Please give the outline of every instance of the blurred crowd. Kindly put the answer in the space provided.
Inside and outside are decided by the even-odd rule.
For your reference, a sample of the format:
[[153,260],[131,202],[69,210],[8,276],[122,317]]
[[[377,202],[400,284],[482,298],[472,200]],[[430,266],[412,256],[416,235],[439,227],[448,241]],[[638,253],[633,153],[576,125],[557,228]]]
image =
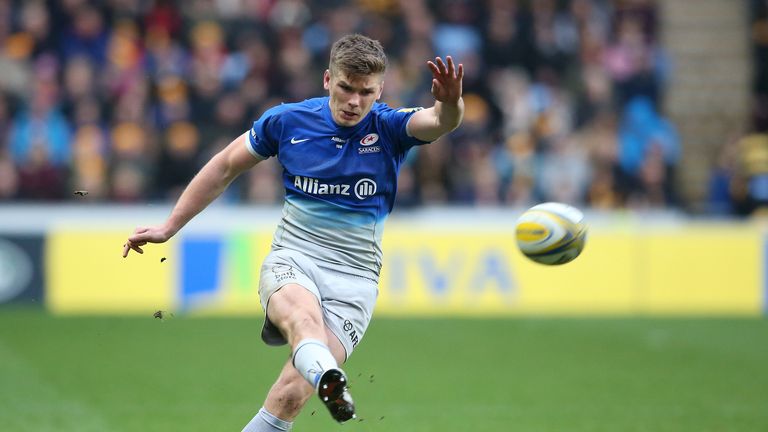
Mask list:
[[736,133],[733,138],[727,141],[721,149],[713,168],[709,186],[709,204],[708,213],[718,215],[751,215],[768,216],[768,0],[750,0],[750,24],[751,48],[753,56],[752,106],[751,115],[745,132]]
[[[327,67],[329,47],[339,36],[357,31],[382,41],[390,60],[382,100],[392,106],[431,106],[429,59],[450,54],[465,65],[466,118],[462,127],[436,144],[413,151],[400,174],[398,205],[458,204],[523,206],[548,199],[600,208],[677,206],[673,183],[681,147],[675,127],[660,113],[659,104],[667,79],[669,62],[658,42],[659,22],[655,0],[102,0],[0,0],[0,200],[87,200],[111,202],[172,201],[202,165],[272,105],[323,95],[322,72]],[[224,199],[230,202],[278,203],[282,193],[278,164],[269,160],[245,174],[228,189]]]

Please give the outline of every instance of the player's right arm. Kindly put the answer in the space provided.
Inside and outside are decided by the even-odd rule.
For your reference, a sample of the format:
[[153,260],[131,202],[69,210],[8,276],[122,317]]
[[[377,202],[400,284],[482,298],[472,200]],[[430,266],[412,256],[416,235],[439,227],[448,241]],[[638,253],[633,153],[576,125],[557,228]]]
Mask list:
[[169,217],[162,225],[146,227],[137,227],[124,246],[122,257],[126,257],[131,249],[139,253],[143,253],[142,246],[148,243],[163,243],[174,235],[195,216],[208,206],[213,200],[217,198],[238,175],[254,166],[263,159],[250,152],[247,148],[249,131],[234,140],[226,147],[212,158],[197,174],[185,189],[173,209]]

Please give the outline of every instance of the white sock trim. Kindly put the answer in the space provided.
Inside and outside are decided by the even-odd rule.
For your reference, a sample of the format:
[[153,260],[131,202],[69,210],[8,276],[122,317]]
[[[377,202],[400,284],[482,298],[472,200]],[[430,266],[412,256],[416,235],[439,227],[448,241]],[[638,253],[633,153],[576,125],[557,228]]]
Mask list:
[[281,431],[289,431],[294,423],[292,422],[286,421],[278,418],[272,414],[267,411],[263,406],[258,413],[264,420],[266,422],[275,428]]
[[296,358],[299,353],[299,351],[312,345],[317,345],[330,352],[328,346],[321,341],[316,339],[303,339],[297,344],[296,348],[293,353],[292,358],[292,363],[296,368]]
[[315,389],[324,371],[331,369],[337,369],[338,365],[326,344],[319,340],[315,339],[304,339],[297,344],[292,357],[292,364],[296,369]]
[[249,423],[244,428],[241,432],[286,432],[292,430],[293,422],[283,420],[278,418],[266,410],[263,406]]

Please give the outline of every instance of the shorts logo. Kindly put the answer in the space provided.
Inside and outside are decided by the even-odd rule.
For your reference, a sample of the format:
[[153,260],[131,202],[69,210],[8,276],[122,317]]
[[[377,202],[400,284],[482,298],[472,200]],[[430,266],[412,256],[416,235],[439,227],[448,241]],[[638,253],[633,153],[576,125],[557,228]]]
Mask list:
[[280,283],[289,280],[296,280],[296,275],[291,266],[287,265],[274,265],[271,270],[274,274],[276,282]]
[[359,343],[359,336],[354,329],[354,327],[350,320],[345,319],[343,325],[343,329],[347,334],[351,343],[353,348]]
[[367,135],[360,140],[360,144],[364,146],[368,146],[373,144],[377,142],[379,138],[378,134],[372,133]]
[[361,179],[355,184],[354,189],[355,195],[358,199],[363,200],[375,194],[377,190],[377,185],[373,180],[366,178]]

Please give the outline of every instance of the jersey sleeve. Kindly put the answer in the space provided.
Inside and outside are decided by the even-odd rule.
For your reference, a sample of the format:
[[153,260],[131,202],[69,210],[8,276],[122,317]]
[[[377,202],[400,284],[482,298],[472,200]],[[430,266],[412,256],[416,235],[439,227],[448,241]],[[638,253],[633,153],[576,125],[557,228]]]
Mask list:
[[397,148],[401,152],[405,152],[412,147],[430,143],[429,141],[424,141],[409,135],[407,131],[407,124],[414,113],[424,109],[421,107],[399,108],[395,109],[387,107],[381,111],[381,115],[396,141]]
[[279,141],[277,136],[278,126],[278,114],[281,110],[274,108],[265,112],[258,120],[253,123],[248,135],[248,148],[250,152],[261,156],[265,159],[277,155],[279,148]]

